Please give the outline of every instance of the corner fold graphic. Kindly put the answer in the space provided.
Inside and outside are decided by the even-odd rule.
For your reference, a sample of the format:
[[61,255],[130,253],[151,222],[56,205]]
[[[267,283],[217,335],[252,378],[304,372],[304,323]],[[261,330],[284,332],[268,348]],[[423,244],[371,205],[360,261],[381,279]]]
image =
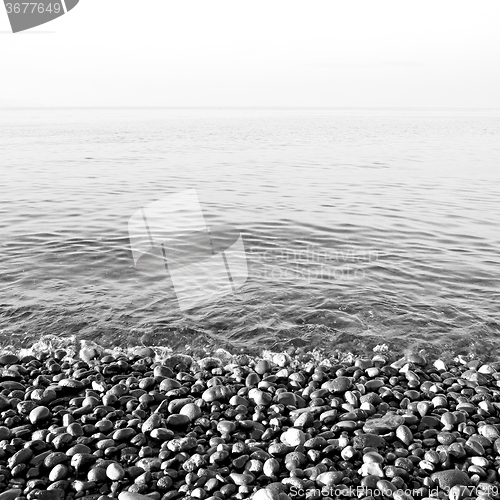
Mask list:
[[5,7],[13,33],[24,31],[41,25],[49,22],[62,16],[67,12],[75,7],[79,2],[79,0],[43,0],[38,0],[35,2],[15,2],[11,0],[4,0]]
[[74,8],[79,2],[79,0],[65,0],[66,10],[66,12],[68,12]]

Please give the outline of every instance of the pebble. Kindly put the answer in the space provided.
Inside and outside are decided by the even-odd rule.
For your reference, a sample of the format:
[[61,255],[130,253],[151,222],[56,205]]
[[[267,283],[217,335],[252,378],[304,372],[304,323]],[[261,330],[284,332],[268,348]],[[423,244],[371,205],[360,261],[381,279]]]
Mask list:
[[43,406],[39,406],[35,408],[29,413],[29,419],[32,424],[37,424],[46,420],[51,417],[51,413],[50,411],[47,407]]
[[398,427],[404,424],[404,419],[402,416],[389,412],[380,418],[375,418],[367,420],[363,426],[363,431],[367,433],[380,434],[385,434],[391,431],[395,431]]
[[49,480],[53,482],[55,482],[66,478],[69,474],[69,470],[66,466],[62,464],[58,464],[53,468],[52,469],[49,474]]
[[492,425],[487,424],[482,426],[478,430],[480,435],[485,437],[492,441],[493,441],[500,437],[500,432],[496,427]]
[[150,432],[155,429],[161,427],[162,421],[163,420],[161,415],[157,413],[153,413],[141,426],[141,430],[143,433]]
[[407,446],[409,446],[413,441],[413,435],[410,429],[405,425],[401,425],[399,426],[398,426],[395,432],[396,436],[401,442]]
[[224,435],[229,435],[235,431],[236,430],[236,426],[235,422],[229,421],[223,421],[225,420],[218,422],[217,427],[217,431]]
[[395,500],[412,499],[404,491],[413,488],[416,498],[423,498],[434,485],[453,489],[456,500],[460,500],[460,485],[498,482],[497,456],[500,451],[500,418],[496,402],[500,378],[498,363],[463,362],[429,363],[420,352],[395,361],[391,354],[338,362],[335,357],[321,361],[307,351],[295,354],[271,353],[272,362],[220,350],[193,363],[193,358],[175,354],[160,364],[153,349],[101,355],[101,349],[90,344],[98,356],[87,363],[61,354],[13,362],[0,369],[0,500],[26,495],[28,500],[62,500],[67,497],[89,500],[174,500],[185,497],[215,500],[219,497],[289,500],[291,488],[336,487],[347,491],[352,484],[374,489],[382,483]]
[[0,500],[14,500],[21,496],[22,494],[22,490],[13,488],[8,490],[7,490],[2,493],[0,493]]
[[290,428],[283,433],[280,437],[281,442],[288,446],[295,447],[299,446],[304,444],[306,440],[305,434],[302,430],[295,428]]
[[126,491],[125,492],[121,492],[118,496],[118,500],[152,500],[152,497],[145,495],[137,493]]
[[289,365],[291,361],[291,357],[288,354],[284,353],[278,353],[273,356],[273,363],[279,367],[283,368]]
[[368,452],[363,455],[363,462],[366,463],[382,463],[384,462],[384,458],[379,453],[375,452]]
[[374,448],[382,448],[385,446],[386,442],[384,438],[378,435],[374,434],[366,433],[368,434],[361,434],[354,437],[353,442],[353,446],[355,449]]
[[329,487],[340,483],[344,476],[342,472],[336,471],[326,472],[322,473],[317,476],[316,481],[319,485]]
[[266,360],[259,360],[255,366],[255,372],[260,375],[262,375],[270,371],[271,367],[270,361]]
[[106,469],[106,476],[113,481],[117,481],[121,480],[126,477],[125,476],[125,471],[121,465],[117,463],[114,463],[109,465]]
[[457,469],[451,469],[449,470],[439,471],[432,474],[431,479],[442,489],[449,489],[456,485],[469,486],[472,484],[470,479],[468,475],[464,472]]
[[2,354],[4,355],[0,355],[0,365],[4,366],[9,365],[14,365],[18,363],[19,359],[17,355],[13,354]]
[[202,411],[200,407],[196,404],[192,403],[188,403],[182,407],[180,411],[180,414],[185,415],[191,421],[193,421],[202,416]]
[[[251,498],[254,500],[282,500],[278,492],[273,489],[267,488],[263,488],[258,490],[253,494]],[[132,499],[118,499],[121,500],[134,500]]]
[[234,394],[231,388],[223,386],[215,386],[206,390],[202,395],[202,399],[207,402],[211,402],[219,400],[229,400]]
[[322,387],[333,393],[344,393],[352,388],[352,381],[349,377],[340,376],[323,384]]

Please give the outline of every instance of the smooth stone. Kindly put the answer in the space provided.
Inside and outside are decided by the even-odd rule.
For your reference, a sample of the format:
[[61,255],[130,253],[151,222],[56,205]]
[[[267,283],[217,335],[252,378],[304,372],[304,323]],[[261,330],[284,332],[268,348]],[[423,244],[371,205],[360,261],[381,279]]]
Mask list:
[[118,500],[151,500],[153,499],[149,496],[144,495],[137,493],[131,492],[125,491],[127,492],[121,492],[118,496]]
[[162,421],[162,417],[161,415],[157,413],[153,413],[150,417],[148,417],[141,427],[141,431],[144,433],[146,432],[150,432],[154,429],[161,427]]
[[65,494],[64,490],[57,488],[55,489],[43,491],[40,492],[37,498],[39,500],[62,500],[65,498]]
[[228,435],[232,433],[236,430],[236,426],[235,422],[229,421],[223,421],[225,420],[218,422],[217,427],[217,431],[221,433],[222,434],[226,434]]
[[126,428],[119,429],[115,431],[112,435],[112,439],[118,441],[125,441],[129,440],[136,435],[136,431],[134,429],[126,427]]
[[352,380],[347,377],[341,376],[334,379],[328,381],[323,384],[322,387],[333,393],[344,393],[352,388]]
[[290,428],[283,433],[280,437],[281,442],[288,446],[295,447],[304,444],[306,440],[305,433],[301,430],[297,428]]
[[68,467],[62,464],[58,464],[50,471],[49,476],[49,481],[54,482],[65,479],[69,474],[69,472]]
[[479,434],[493,441],[500,437],[500,433],[498,429],[494,426],[489,424],[488,424],[481,426],[478,430]]
[[485,454],[485,450],[481,443],[474,439],[469,438],[466,442],[464,446],[467,451],[474,455],[478,456],[482,456]]
[[234,391],[230,388],[225,386],[219,386],[214,386],[207,389],[202,395],[202,399],[207,402],[211,402],[219,400],[228,400],[234,395]]
[[385,386],[385,382],[381,379],[373,379],[373,380],[366,381],[364,385],[366,390],[371,391],[378,391],[381,387]]
[[11,436],[11,431],[9,428],[4,426],[0,426],[0,441],[7,439]]
[[414,497],[408,493],[407,493],[403,491],[398,491],[398,490],[393,493],[393,500],[414,500]]
[[380,490],[382,493],[384,497],[390,497],[393,493],[393,492],[397,490],[397,486],[393,483],[387,480],[381,479],[383,480],[378,480],[376,484],[376,488]]
[[255,477],[251,474],[247,473],[239,474],[241,473],[231,472],[230,477],[234,483],[235,484],[239,486],[251,484],[255,479]]
[[493,366],[489,364],[483,364],[478,370],[479,373],[483,374],[490,375],[497,372],[497,371],[494,366]]
[[428,429],[432,429],[439,428],[441,425],[440,421],[437,417],[430,415],[426,415],[424,416],[423,416],[420,422],[419,428]]
[[274,458],[270,458],[265,461],[265,462],[263,466],[263,472],[265,476],[271,477],[276,475],[280,470],[280,463]]
[[188,417],[190,421],[193,421],[202,416],[202,411],[200,407],[196,404],[192,403],[187,403],[187,404],[183,406],[180,410],[180,414]]
[[39,422],[46,420],[51,417],[51,413],[50,411],[47,407],[43,406],[39,406],[30,411],[29,418],[29,419],[32,424],[36,424]]
[[190,419],[187,415],[183,414],[173,414],[168,417],[166,423],[167,423],[167,427],[182,428],[187,427],[189,424],[191,420]]
[[344,474],[339,471],[332,471],[328,472],[325,472],[318,475],[316,479],[316,482],[323,486],[327,486],[327,487],[338,484],[343,480]]
[[221,366],[222,364],[220,359],[213,357],[205,357],[198,361],[201,370],[208,371]]
[[58,383],[59,386],[71,389],[82,389],[86,386],[85,385],[84,383],[78,380],[74,379],[60,379]]
[[[265,488],[258,490],[251,496],[252,500],[280,500],[280,496],[279,493],[274,489]],[[119,500],[135,500],[133,499],[120,499],[119,497]]]
[[10,489],[2,493],[0,493],[0,500],[14,500],[21,496],[22,494],[22,490],[18,489]]
[[94,482],[98,483],[102,483],[108,480],[109,479],[108,477],[105,469],[101,467],[94,467],[88,472],[87,477],[87,479]]
[[278,403],[288,406],[286,405],[296,406],[297,401],[294,393],[290,392],[283,392],[279,394],[278,394],[276,398]]
[[46,468],[51,469],[55,467],[57,465],[66,463],[70,460],[66,453],[60,452],[49,452],[49,454],[44,458],[43,463]]
[[396,436],[401,442],[407,446],[409,446],[413,441],[413,435],[410,429],[405,425],[400,425],[396,430]]
[[299,468],[301,468],[307,464],[308,460],[306,456],[302,453],[298,452],[291,452],[286,455],[284,460],[286,469],[290,471]]
[[271,367],[271,365],[269,361],[265,360],[259,360],[255,366],[254,370],[257,374],[262,375],[270,371]]
[[306,428],[312,426],[314,422],[314,417],[312,413],[313,412],[305,412],[301,414],[293,421],[294,428],[295,427],[304,427]]
[[166,378],[160,382],[159,390],[162,391],[167,392],[173,389],[176,389],[181,387],[181,386],[180,382],[174,379],[170,378]]
[[421,366],[425,366],[427,363],[426,359],[423,354],[419,353],[411,353],[407,355],[406,360],[411,363]]
[[118,481],[124,478],[125,476],[125,472],[121,465],[117,463],[113,463],[115,464],[111,464],[107,467],[106,472],[107,477],[113,481]]
[[438,484],[441,489],[448,489],[456,485],[469,486],[471,485],[471,481],[468,475],[464,472],[457,469],[448,470],[436,472],[431,475],[431,479]]
[[12,469],[18,465],[26,463],[31,460],[33,456],[33,451],[28,448],[23,448],[17,452],[8,459],[8,466]]
[[95,463],[97,459],[94,455],[85,453],[78,453],[73,455],[71,459],[71,466],[79,472],[92,465]]
[[19,359],[17,355],[11,354],[5,354],[0,356],[0,365],[14,365],[18,363]]
[[268,406],[271,404],[272,400],[272,396],[270,393],[262,391],[258,389],[252,389],[249,393],[249,397],[253,400],[256,405],[261,405]]
[[382,463],[384,462],[384,458],[379,453],[375,452],[368,452],[363,455],[363,462],[366,463]]

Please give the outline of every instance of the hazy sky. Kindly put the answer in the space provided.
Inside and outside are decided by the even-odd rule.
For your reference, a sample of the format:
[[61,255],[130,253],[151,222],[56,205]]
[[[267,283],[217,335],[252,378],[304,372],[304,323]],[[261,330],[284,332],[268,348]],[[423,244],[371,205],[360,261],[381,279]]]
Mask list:
[[389,106],[500,107],[500,2],[496,0],[471,1],[331,0],[247,0],[82,0],[74,10],[54,21],[24,33],[12,34],[4,7],[0,5],[0,58],[1,66],[0,105],[22,103],[42,105],[127,106]]

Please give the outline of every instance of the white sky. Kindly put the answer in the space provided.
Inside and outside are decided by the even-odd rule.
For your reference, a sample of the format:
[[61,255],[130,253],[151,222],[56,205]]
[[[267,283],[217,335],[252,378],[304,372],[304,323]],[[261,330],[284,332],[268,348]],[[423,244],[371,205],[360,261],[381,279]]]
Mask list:
[[56,20],[24,33],[12,34],[5,10],[0,3],[0,105],[18,104],[96,106],[309,106],[500,107],[500,1],[440,0],[403,1],[399,0],[300,0],[81,0],[74,10]]

